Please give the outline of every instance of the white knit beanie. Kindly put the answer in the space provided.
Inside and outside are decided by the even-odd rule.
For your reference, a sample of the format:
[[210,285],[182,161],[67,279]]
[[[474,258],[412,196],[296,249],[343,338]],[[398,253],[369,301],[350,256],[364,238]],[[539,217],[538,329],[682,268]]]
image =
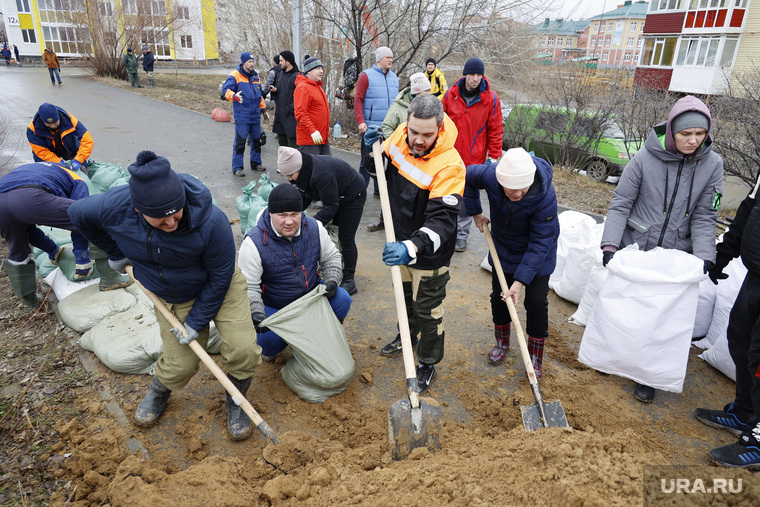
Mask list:
[[496,167],[496,174],[497,180],[504,188],[515,190],[526,188],[531,186],[534,181],[536,169],[535,165],[530,154],[520,147],[511,149],[506,152]]

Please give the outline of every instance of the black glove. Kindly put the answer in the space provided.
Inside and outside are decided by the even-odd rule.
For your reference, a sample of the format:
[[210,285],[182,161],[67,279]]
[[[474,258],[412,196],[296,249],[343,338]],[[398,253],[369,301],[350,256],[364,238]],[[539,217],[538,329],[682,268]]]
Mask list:
[[712,261],[706,260],[705,259],[703,270],[704,274],[708,274],[715,266],[715,265]]
[[610,251],[604,251],[603,254],[603,259],[602,261],[603,267],[606,267],[607,265],[613,257],[615,253],[616,252]]
[[[709,277],[714,284],[717,285],[719,280],[723,280],[728,278],[730,275],[723,273],[723,269],[727,266],[728,262],[727,262],[719,255],[717,259],[717,263],[715,265],[709,261],[705,261],[705,270],[709,273]],[[712,264],[708,268],[708,263]]]
[[328,281],[324,284],[326,289],[325,296],[329,299],[330,299],[334,298],[337,294],[338,285],[337,282],[333,281]]
[[257,333],[261,334],[270,331],[266,326],[260,326],[260,323],[267,318],[267,314],[260,312],[253,312],[251,315],[253,323]]

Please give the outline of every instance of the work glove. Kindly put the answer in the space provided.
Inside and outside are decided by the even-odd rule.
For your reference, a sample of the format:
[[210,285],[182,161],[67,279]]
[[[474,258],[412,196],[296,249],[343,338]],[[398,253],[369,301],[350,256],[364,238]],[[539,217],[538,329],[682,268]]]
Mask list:
[[382,259],[385,264],[390,266],[397,265],[406,265],[412,260],[405,245],[401,242],[387,242],[384,247]]
[[364,144],[368,147],[372,147],[376,141],[381,140],[383,137],[382,131],[380,126],[376,126],[368,126],[366,131],[364,134]]
[[266,111],[264,111],[263,114],[266,119],[269,120],[271,119],[269,113]]
[[75,256],[75,266],[74,281],[84,280],[92,275],[94,271],[94,264],[90,258],[89,250],[74,250],[73,252]]
[[260,326],[260,323],[267,318],[267,314],[260,312],[253,312],[251,315],[252,319],[256,332],[260,334],[268,332],[270,330],[264,326]]
[[728,279],[729,275],[724,273],[723,270],[727,265],[730,259],[722,258],[723,257],[719,254],[716,260],[716,263],[708,268],[706,263],[710,261],[705,261],[705,268],[709,274],[709,278],[716,286],[720,280]]
[[242,91],[238,91],[233,97],[233,100],[242,104],[243,102]]
[[131,264],[128,258],[122,258],[124,259],[114,260],[109,258],[108,261],[109,267],[115,271],[122,274],[126,274],[125,266]]
[[493,164],[497,163],[497,159],[491,158],[490,157],[487,161],[488,164]]
[[323,144],[323,139],[320,132],[317,130],[318,131],[314,131],[311,135],[312,141],[313,139],[314,144]]
[[325,296],[329,299],[330,299],[334,298],[337,294],[338,285],[337,282],[333,281],[328,281],[324,284],[326,289]]
[[603,259],[602,261],[603,267],[606,267],[615,254],[615,252],[611,251],[604,251],[603,254]]
[[187,336],[184,335],[180,329],[175,328],[171,328],[170,331],[174,334],[181,345],[188,345],[199,337],[199,332],[189,327],[187,323],[185,323],[184,326]]
[[71,169],[76,171],[80,171],[82,167],[82,163],[78,161],[75,159],[74,158],[71,162]]

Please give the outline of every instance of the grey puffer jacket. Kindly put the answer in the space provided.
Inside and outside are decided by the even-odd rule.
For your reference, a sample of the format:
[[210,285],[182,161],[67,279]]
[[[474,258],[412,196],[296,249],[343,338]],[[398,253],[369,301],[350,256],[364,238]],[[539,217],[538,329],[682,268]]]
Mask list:
[[608,213],[600,247],[610,246],[620,248],[636,243],[643,250],[650,250],[658,246],[688,252],[703,260],[715,261],[715,226],[722,192],[723,170],[723,159],[712,151],[712,140],[709,135],[693,155],[684,156],[676,151],[670,126],[673,118],[686,111],[694,110],[703,113],[711,120],[709,109],[695,97],[685,97],[676,103],[667,122],[654,126],[643,146],[627,165],[615,191]]

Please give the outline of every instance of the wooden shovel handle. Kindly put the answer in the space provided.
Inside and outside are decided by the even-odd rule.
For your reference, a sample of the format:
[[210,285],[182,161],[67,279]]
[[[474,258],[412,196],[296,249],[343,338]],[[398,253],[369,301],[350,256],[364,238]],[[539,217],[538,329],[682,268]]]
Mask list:
[[[402,349],[403,360],[407,384],[407,388],[412,408],[417,409],[419,405],[419,391],[414,363],[410,332],[403,289],[403,284],[400,266],[391,266],[391,271]],[[381,144],[379,140],[373,144],[372,149],[377,177],[382,211],[385,226],[386,242],[392,242],[396,241],[387,185],[382,160]]]
[[[253,407],[211,358],[203,347],[195,340],[189,343],[190,347],[203,363],[223,386],[227,392],[231,395],[234,402],[241,407],[246,414],[269,440],[275,443],[280,443],[276,436],[268,425],[260,416]],[[173,327],[180,330],[187,337],[187,333],[185,327],[179,320],[166,306],[161,299],[145,287],[135,278],[132,265],[126,265],[125,270],[135,283],[148,297],[154,305]]]

